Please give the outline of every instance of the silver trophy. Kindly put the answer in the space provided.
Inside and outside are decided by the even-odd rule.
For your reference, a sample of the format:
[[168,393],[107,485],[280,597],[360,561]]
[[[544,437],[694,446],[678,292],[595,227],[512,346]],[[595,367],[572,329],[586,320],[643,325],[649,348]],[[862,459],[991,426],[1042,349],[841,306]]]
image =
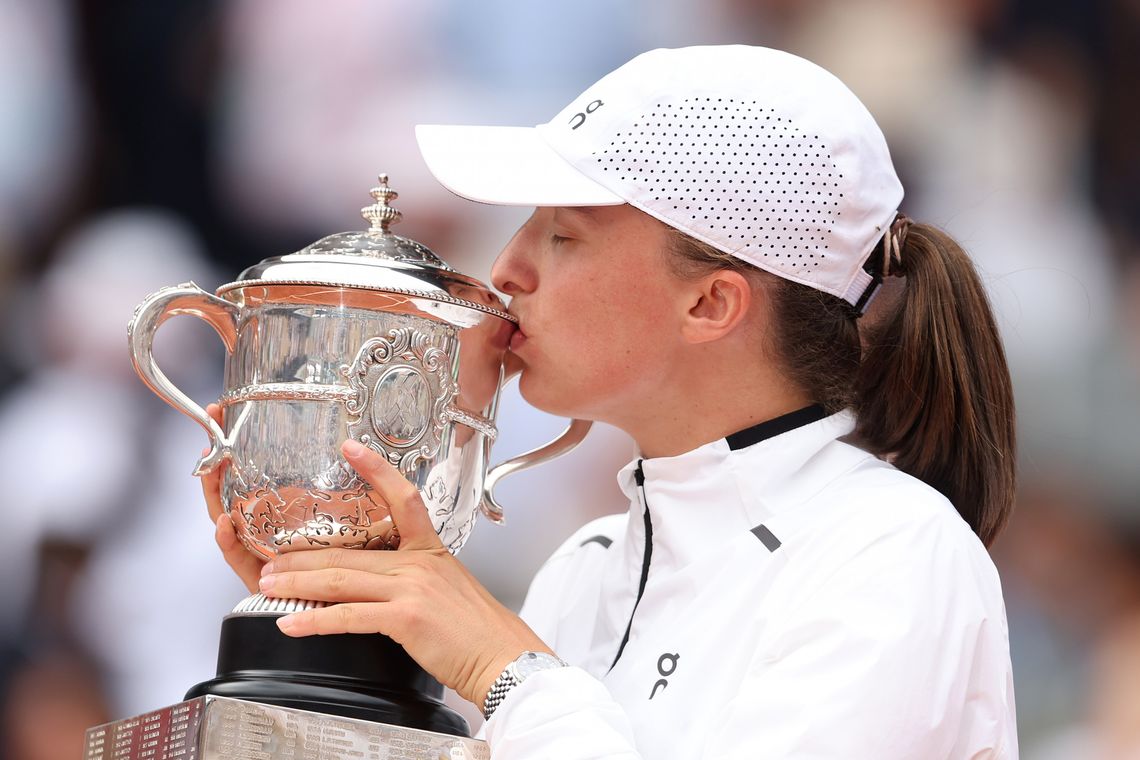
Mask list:
[[[265,560],[283,552],[332,547],[368,550],[395,549],[400,541],[387,508],[340,455],[340,444],[350,437],[380,453],[419,489],[441,541],[454,554],[464,545],[480,512],[499,523],[504,514],[491,493],[499,478],[567,452],[584,438],[590,423],[576,420],[553,442],[489,469],[489,453],[497,433],[495,416],[514,319],[489,287],[452,269],[425,246],[389,231],[402,214],[389,204],[397,197],[382,174],[371,205],[361,210],[369,229],[330,235],[297,252],[261,261],[212,295],[191,283],[161,289],[140,303],[129,327],[130,352],[138,374],[157,395],[205,427],[211,449],[198,463],[194,474],[205,474],[228,460],[222,483],[222,501],[245,547]],[[200,708],[222,698],[295,711],[297,716],[319,713],[462,737],[468,731],[464,720],[441,704],[442,689],[393,642],[380,635],[347,635],[290,639],[276,630],[275,617],[324,603],[269,598],[256,594],[242,601],[223,622],[217,678],[192,688],[187,696]],[[221,426],[170,381],[153,361],[152,344],[157,329],[168,318],[182,313],[200,317],[213,327],[227,347]],[[134,758],[134,754],[93,754],[90,743],[87,758]],[[91,729],[109,737],[118,724]]]

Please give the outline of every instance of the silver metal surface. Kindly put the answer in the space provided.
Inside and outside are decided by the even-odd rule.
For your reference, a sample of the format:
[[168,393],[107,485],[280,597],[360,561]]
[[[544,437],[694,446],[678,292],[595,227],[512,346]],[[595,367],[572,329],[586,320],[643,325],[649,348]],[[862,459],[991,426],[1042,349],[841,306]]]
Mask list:
[[270,598],[261,593],[257,592],[245,598],[233,608],[230,615],[249,616],[260,615],[279,616],[305,610],[322,608],[328,606],[328,602],[307,600],[292,598]]
[[[456,272],[423,244],[391,233],[388,226],[399,220],[401,213],[386,203],[398,196],[387,184],[387,175],[380,175],[380,186],[370,190],[377,203],[362,209],[362,216],[371,223],[369,230],[345,232],[328,236],[292,254],[269,258],[245,270],[237,281],[221,286],[217,294],[238,302],[241,297],[232,291],[248,291],[256,296],[258,288],[275,285],[317,285],[379,291],[415,299],[462,306],[468,310],[483,311],[514,322],[497,295],[481,282]],[[392,308],[380,301],[375,308]],[[420,304],[421,308],[431,311],[431,306]]]
[[232,303],[207,293],[191,281],[175,286],[165,287],[148,296],[136,309],[128,328],[128,343],[133,366],[148,387],[169,404],[192,418],[206,429],[211,445],[210,450],[200,461],[195,471],[196,475],[210,470],[219,465],[228,451],[228,442],[218,424],[197,404],[176,387],[157,366],[152,355],[153,337],[159,326],[170,317],[185,314],[199,317],[212,326],[222,339],[228,352],[233,352],[237,343],[237,322],[240,312]]
[[205,695],[146,714],[88,729],[83,760],[293,760],[489,760],[489,747],[478,740],[246,701]]
[[592,422],[574,418],[563,432],[551,442],[505,461],[489,470],[484,478],[484,494],[481,509],[485,516],[496,524],[502,524],[504,520],[504,513],[502,508],[494,498],[494,489],[500,479],[509,475],[541,464],[569,452],[584,440],[592,426]]
[[388,174],[379,174],[379,187],[371,189],[370,194],[375,201],[372,205],[364,207],[361,211],[362,216],[370,222],[370,231],[377,231],[383,233],[387,233],[391,224],[399,221],[403,214],[389,205],[389,201],[398,199],[398,193],[388,187]]
[[[387,508],[339,454],[340,444],[350,437],[380,453],[419,489],[442,542],[454,554],[467,539],[480,510],[499,523],[503,513],[489,492],[500,477],[567,451],[580,441],[590,423],[576,422],[557,441],[487,472],[505,358],[515,321],[498,297],[484,285],[455,271],[424,246],[389,232],[401,214],[388,204],[396,196],[384,176],[371,193],[376,202],[362,210],[370,229],[329,236],[296,253],[262,261],[212,295],[190,283],[161,289],[141,303],[128,330],[132,359],[140,376],[160,397],[205,427],[211,446],[194,471],[201,475],[226,463],[221,498],[245,547],[265,560],[283,552],[315,548],[392,549],[400,543]],[[227,349],[223,395],[224,423],[220,425],[168,380],[152,359],[154,333],[167,318],[185,313],[204,319],[221,335]],[[269,614],[275,611],[251,602],[237,614]]]

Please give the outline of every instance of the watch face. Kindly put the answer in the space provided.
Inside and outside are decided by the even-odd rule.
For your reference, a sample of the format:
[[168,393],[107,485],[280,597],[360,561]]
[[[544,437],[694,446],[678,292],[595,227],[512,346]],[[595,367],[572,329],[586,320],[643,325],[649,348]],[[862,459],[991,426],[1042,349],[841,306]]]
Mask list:
[[545,653],[531,652],[526,652],[515,661],[515,673],[520,682],[532,674],[541,670],[562,667],[566,664],[554,656]]

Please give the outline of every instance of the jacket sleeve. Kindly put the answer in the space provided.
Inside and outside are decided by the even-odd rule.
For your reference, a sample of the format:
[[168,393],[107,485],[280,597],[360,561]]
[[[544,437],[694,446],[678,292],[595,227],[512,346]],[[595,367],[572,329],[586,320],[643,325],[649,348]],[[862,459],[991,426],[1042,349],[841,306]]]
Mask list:
[[[808,589],[782,612],[781,624],[763,634],[734,694],[709,695],[723,706],[723,720],[702,746],[701,758],[800,758],[846,760],[851,758],[1013,760],[1017,757],[1006,626],[998,589],[995,615],[992,566],[961,544],[947,546],[935,535],[916,535],[907,531],[853,554],[815,589]],[[653,732],[684,732],[684,725],[634,727],[604,684],[576,667],[538,673],[512,692],[487,725],[486,734],[494,760],[640,758],[635,736]],[[900,580],[898,558],[925,555],[925,559]],[[900,556],[890,543],[909,544]]]
[[512,691],[484,727],[493,760],[584,760],[588,758],[605,758],[615,760],[635,760],[642,757],[636,748],[634,735],[624,710],[611,696],[603,683],[579,668],[569,667],[536,673]]

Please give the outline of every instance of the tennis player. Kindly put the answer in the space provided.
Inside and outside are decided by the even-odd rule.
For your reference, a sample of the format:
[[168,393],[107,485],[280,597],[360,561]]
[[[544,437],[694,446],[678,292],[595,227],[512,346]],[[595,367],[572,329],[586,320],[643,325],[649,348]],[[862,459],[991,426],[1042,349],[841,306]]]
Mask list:
[[[902,214],[903,191],[880,129],[862,103],[834,75],[799,57],[762,47],[726,46],[653,51],[639,56],[594,84],[547,123],[533,128],[422,126],[417,133],[424,159],[443,186],[476,202],[536,207],[493,265],[492,279],[520,323],[510,345],[525,399],[553,414],[607,422],[630,433],[640,453],[617,474],[629,511],[592,522],[566,541],[537,573],[520,616],[499,604],[438,540],[415,489],[381,458],[348,441],[342,453],[388,502],[402,537],[398,552],[310,551],[283,555],[263,567],[240,548],[217,500],[216,476],[205,483],[223,553],[249,586],[271,595],[342,603],[280,618],[288,636],[378,631],[397,639],[425,669],[486,712],[485,736],[496,760],[532,758],[1017,758],[1017,741],[1007,625],[998,575],[987,551],[1008,519],[1015,490],[1014,414],[1009,373],[984,290],[966,253],[947,234]],[[898,278],[890,299],[874,300],[887,278]]]

